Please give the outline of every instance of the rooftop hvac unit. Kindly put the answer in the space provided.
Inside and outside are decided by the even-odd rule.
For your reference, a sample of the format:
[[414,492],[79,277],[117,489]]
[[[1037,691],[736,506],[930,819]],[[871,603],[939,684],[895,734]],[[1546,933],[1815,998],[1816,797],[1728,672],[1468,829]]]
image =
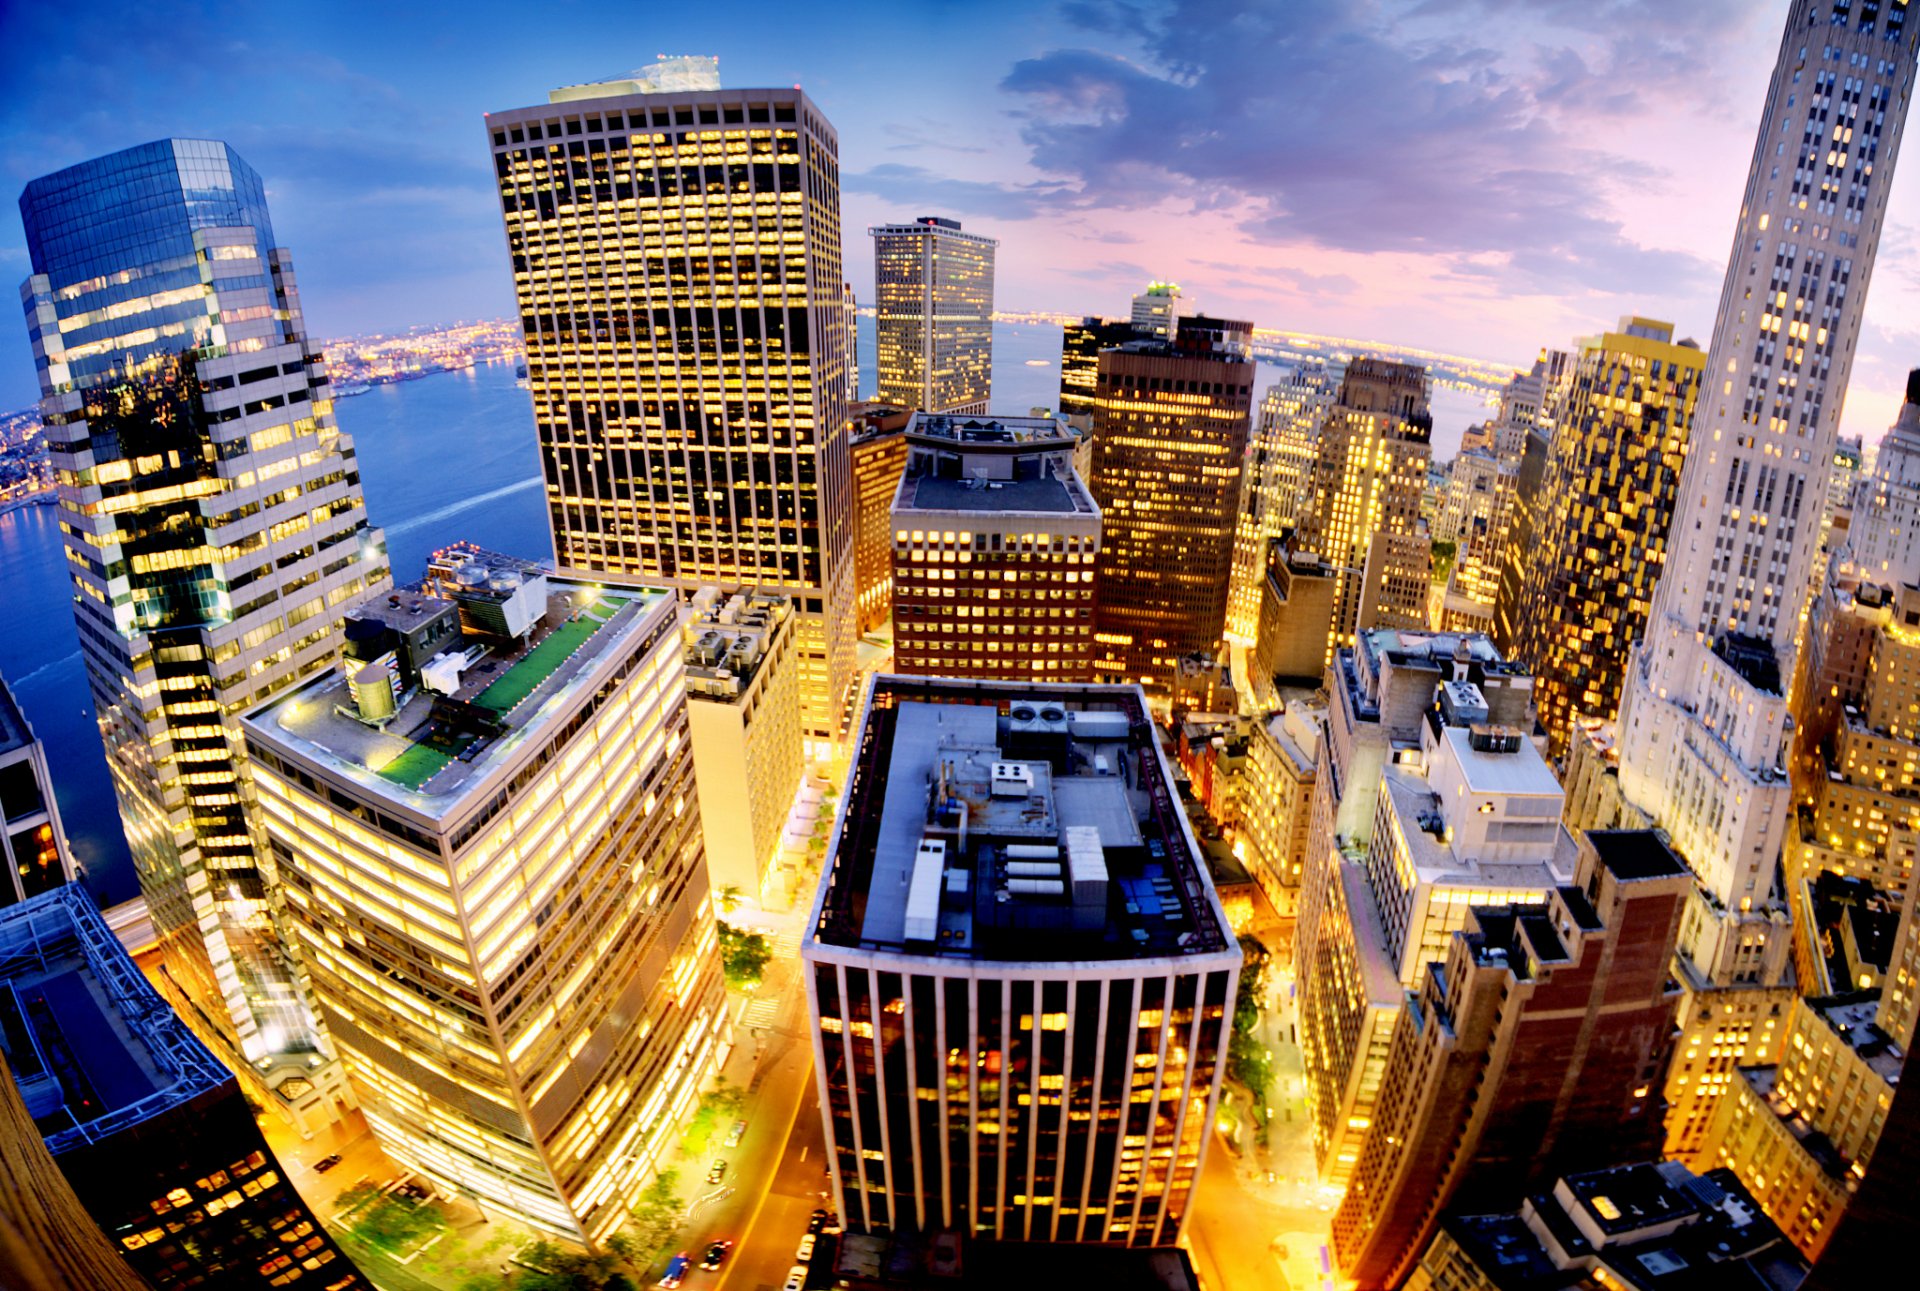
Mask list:
[[996,761],[991,766],[991,796],[1012,798],[1030,796],[1034,788],[1034,777],[1031,767],[1023,763]]

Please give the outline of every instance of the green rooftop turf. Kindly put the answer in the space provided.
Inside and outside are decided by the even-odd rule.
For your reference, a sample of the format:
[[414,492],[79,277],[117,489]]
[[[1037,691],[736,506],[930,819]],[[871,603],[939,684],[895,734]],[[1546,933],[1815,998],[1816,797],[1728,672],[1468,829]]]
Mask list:
[[[473,702],[478,706],[503,715],[511,711],[551,675],[605,624],[605,620],[587,614],[558,628],[476,696]],[[591,608],[611,612],[625,602],[620,600],[604,599]]]
[[449,755],[423,744],[413,744],[378,772],[381,777],[416,790],[422,787],[429,779],[454,759]]

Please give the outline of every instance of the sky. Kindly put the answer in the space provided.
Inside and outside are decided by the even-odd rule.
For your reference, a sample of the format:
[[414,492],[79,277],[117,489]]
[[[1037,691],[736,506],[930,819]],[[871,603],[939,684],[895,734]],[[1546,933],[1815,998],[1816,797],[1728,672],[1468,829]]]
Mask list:
[[[1142,0],[659,3],[652,0],[297,5],[90,0],[83,12],[44,0],[0,0],[0,179],[15,195],[32,177],[164,135],[226,139],[265,177],[278,241],[292,251],[310,332],[320,337],[512,314],[513,299],[482,114],[542,102],[551,87],[618,76],[663,54],[716,54],[727,86],[802,84],[838,129],[848,277],[865,300],[873,277],[869,225],[934,213],[999,238],[998,307],[1117,315],[1149,279],[1173,279],[1206,310],[1280,328],[1391,342],[1515,364],[1635,313],[1673,321],[1682,336],[1708,337],[1786,0]],[[1877,439],[1895,413],[1908,368],[1920,364],[1920,162],[1898,173],[1841,430]],[[0,409],[28,406],[38,394],[20,313],[0,308]],[[30,273],[16,208],[0,215],[0,275]]]

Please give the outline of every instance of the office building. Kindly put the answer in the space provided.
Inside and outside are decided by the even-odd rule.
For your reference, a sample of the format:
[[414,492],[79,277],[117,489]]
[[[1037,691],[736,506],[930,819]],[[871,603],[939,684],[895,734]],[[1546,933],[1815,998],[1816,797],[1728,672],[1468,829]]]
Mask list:
[[1129,686],[1041,686],[879,676],[868,687],[850,776],[802,954],[814,1037],[814,1064],[836,1209],[851,1232],[955,1229],[996,1240],[1163,1246],[1178,1242],[1209,1145],[1242,958],[1179,802],[1141,689]]
[[1714,985],[1753,979],[1788,930],[1773,886],[1791,795],[1785,772],[1786,696],[1831,458],[1905,115],[1917,36],[1904,5],[1871,6],[1796,0],[1790,11],[1765,104],[1706,368],[1720,388],[1706,391],[1690,440],[1695,447],[1671,531],[1689,536],[1668,554],[1643,641],[1633,652],[1620,717],[1620,781],[1624,797],[1667,835],[1700,882],[1681,948],[1693,978]]
[[1228,640],[1249,646],[1257,635],[1268,555],[1273,544],[1294,527],[1306,494],[1306,484],[1311,475],[1320,421],[1332,399],[1333,385],[1325,365],[1315,363],[1284,369],[1262,399],[1244,470],[1225,631]]
[[1365,850],[1311,857],[1313,924],[1296,928],[1299,1035],[1316,1158],[1324,1178],[1337,1185],[1349,1180],[1372,1122],[1392,1034],[1407,993],[1418,991],[1429,967],[1444,960],[1449,941],[1474,907],[1540,902],[1573,875],[1559,848],[1562,792],[1550,768],[1519,728],[1492,723],[1487,697],[1471,681],[1447,680],[1419,715],[1417,747],[1380,768],[1371,838]]
[[863,403],[849,409],[854,424],[849,449],[853,486],[856,631],[863,636],[882,629],[892,615],[892,542],[891,508],[906,461],[907,447],[904,431],[913,414],[909,410],[879,403]]
[[1522,628],[1519,619],[1522,591],[1533,556],[1532,545],[1548,458],[1559,419],[1559,412],[1573,369],[1572,356],[1565,351],[1543,349],[1530,372],[1510,383],[1512,420],[1524,428],[1518,443],[1513,499],[1507,529],[1498,558],[1499,568],[1492,628],[1488,629],[1498,649],[1510,651]]
[[1661,1291],[1684,1287],[1795,1288],[1808,1267],[1729,1170],[1715,1170],[1699,1176],[1678,1162],[1642,1163],[1559,1178],[1550,1190],[1528,1196],[1516,1211],[1479,1215],[1449,1214],[1403,1287],[1405,1291]]
[[310,1128],[353,1098],[333,1064],[309,1065],[327,1051],[275,926],[274,897],[252,833],[250,772],[235,715],[330,666],[337,655],[343,602],[389,585],[381,535],[367,524],[353,442],[336,428],[328,373],[308,338],[290,260],[275,244],[262,178],[222,142],[162,139],[33,180],[20,199],[32,273],[23,289],[50,455],[56,469],[81,649],[125,832],[163,954],[166,991],[186,1019],[273,1113]]
[[1430,596],[1430,623],[1438,630],[1486,632],[1492,629],[1496,608],[1500,564],[1517,488],[1520,462],[1497,456],[1492,446],[1463,451],[1450,463],[1441,513],[1432,535],[1435,543],[1452,543],[1453,553],[1445,581],[1437,581]]
[[0,877],[0,908],[72,881],[76,876],[75,864],[62,825],[45,751],[22,712],[4,678],[0,678],[0,862],[5,868]]
[[1253,644],[1248,659],[1249,682],[1257,708],[1266,708],[1279,687],[1315,685],[1325,674],[1326,639],[1341,586],[1340,573],[1316,554],[1293,549],[1291,539],[1276,540],[1264,565],[1259,612]]
[[851,283],[844,283],[843,291],[844,328],[847,339],[847,398],[850,405],[861,402],[859,349],[857,337],[857,326],[858,310],[854,291]]
[[1532,668],[1538,680],[1537,703],[1552,757],[1563,757],[1574,722],[1581,717],[1615,718],[1630,645],[1644,634],[1654,584],[1663,568],[1695,404],[1700,392],[1706,357],[1693,342],[1673,340],[1671,324],[1627,316],[1614,331],[1580,340],[1544,473],[1509,653]]
[[879,400],[917,411],[985,414],[990,406],[995,251],[997,240],[963,231],[959,221],[931,216],[869,229],[875,252],[876,364]]
[[50,1155],[21,1098],[7,1064],[0,1061],[0,1181],[0,1266],[8,1269],[15,1283],[9,1291],[67,1291],[76,1286],[96,1291],[150,1291],[150,1285],[127,1265],[93,1222]]
[[710,886],[715,893],[729,893],[783,910],[792,903],[795,875],[780,863],[782,834],[805,770],[792,602],[783,595],[744,591],[725,596],[715,587],[694,594],[693,613],[685,629],[687,713]]
[[38,1134],[79,1202],[129,1268],[155,1287],[261,1288],[286,1287],[363,1291],[370,1287],[297,1193],[260,1133],[237,1080],[193,1034],[141,974],[80,885],[65,885],[0,911],[0,1049]]
[[1475,907],[1449,941],[1443,964],[1430,964],[1395,1025],[1365,1146],[1333,1221],[1332,1258],[1342,1274],[1364,1288],[1399,1287],[1429,1245],[1441,1213],[1509,1209],[1563,1174],[1657,1159],[1661,1132],[1658,1082],[1665,1065],[1675,1002],[1668,966],[1690,884],[1687,870],[1650,831],[1583,834],[1572,884],[1554,888],[1543,903]]
[[1153,281],[1145,291],[1133,297],[1130,320],[1132,329],[1139,336],[1150,339],[1172,340],[1183,320],[1194,315],[1193,301],[1185,296],[1177,283]]
[[1818,1259],[1832,1235],[1833,1226],[1871,1164],[1907,1055],[1877,1024],[1878,990],[1795,1000],[1782,1059],[1774,1065],[1741,1067],[1730,1090],[1719,1102],[1701,1157],[1711,1165],[1730,1169],[1809,1261]]
[[388,1158],[448,1191],[538,1230],[597,1244],[628,1220],[725,1045],[723,992],[696,794],[679,625],[671,592],[579,584],[466,548],[433,588],[378,597],[355,608],[353,633],[370,657],[249,711],[244,726],[257,763],[262,821],[285,889],[288,918],[322,1012],[361,1093],[364,1116]]
[[1920,368],[1908,375],[1905,398],[1895,420],[1878,445],[1873,471],[1859,479],[1841,559],[1842,568],[1861,580],[1891,586],[1920,583]]
[[1323,419],[1309,492],[1311,501],[1300,517],[1295,539],[1296,549],[1317,554],[1336,571],[1337,587],[1324,657],[1330,663],[1336,649],[1353,644],[1356,630],[1377,626],[1410,629],[1424,628],[1428,622],[1429,542],[1421,524],[1421,509],[1430,455],[1431,416],[1428,407],[1428,381],[1424,368],[1360,357],[1348,365],[1337,398]]
[[1063,331],[1060,373],[1059,414],[1071,423],[1090,431],[1093,427],[1097,405],[1099,351],[1125,344],[1139,338],[1130,321],[1107,320],[1096,316],[1087,316],[1078,323],[1066,324]]
[[1296,691],[1282,697],[1274,712],[1252,724],[1248,755],[1247,784],[1240,815],[1240,837],[1246,845],[1245,866],[1276,912],[1284,918],[1295,914],[1306,855],[1314,788],[1319,731],[1326,707],[1313,701],[1312,693]]
[[1255,363],[1245,355],[1252,324],[1197,318],[1184,319],[1170,341],[1137,341],[1099,352],[1092,485],[1103,519],[1097,635],[1100,675],[1109,680],[1145,683],[1157,691],[1169,690],[1184,657],[1216,655],[1222,642],[1248,437]]
[[795,598],[809,742],[821,748],[838,739],[855,667],[853,521],[846,392],[851,345],[844,306],[837,135],[813,102],[798,88],[653,90],[628,80],[556,90],[547,104],[491,114],[486,123],[522,323],[558,572],[568,577],[692,591],[709,584],[774,589]]
[[891,512],[894,601],[894,669],[902,674],[1080,683],[1094,679],[1095,567],[1102,550],[1102,513],[1073,465],[1079,437],[1055,417],[966,417],[920,413],[905,430],[909,458]]

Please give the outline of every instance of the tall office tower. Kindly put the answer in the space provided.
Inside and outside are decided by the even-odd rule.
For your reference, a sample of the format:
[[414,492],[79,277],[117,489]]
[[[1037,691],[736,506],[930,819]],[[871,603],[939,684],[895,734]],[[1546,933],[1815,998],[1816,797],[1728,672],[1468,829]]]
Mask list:
[[1211,1136],[1242,957],[1181,807],[1141,689],[1131,686],[1040,686],[879,676],[871,683],[856,734],[855,761],[802,952],[814,1035],[814,1066],[836,1206],[850,1231],[956,1229],[1000,1240],[1167,1246],[1179,1240]]
[[1865,454],[1862,436],[1837,437],[1831,460],[1831,470],[1820,522],[1820,536],[1813,563],[1809,596],[1817,596],[1824,585],[1837,553],[1847,548],[1851,529],[1853,500],[1863,473]]
[[1491,446],[1461,452],[1450,465],[1441,516],[1433,531],[1434,541],[1453,543],[1454,553],[1446,582],[1435,587],[1430,600],[1431,625],[1441,630],[1486,632],[1493,627],[1500,566],[1518,483],[1519,460],[1502,458]]
[[1130,319],[1132,329],[1136,334],[1150,339],[1171,340],[1184,320],[1194,314],[1193,302],[1184,296],[1178,284],[1156,281],[1149,284],[1146,290],[1133,298]]
[[1130,321],[1087,316],[1077,324],[1069,323],[1063,328],[1059,405],[1059,415],[1090,430],[1097,409],[1098,357],[1101,350],[1126,344],[1139,337]]
[[863,636],[883,626],[893,613],[891,508],[907,458],[906,427],[913,415],[908,409],[870,402],[855,405],[849,410],[853,426],[849,447],[854,513],[853,553],[856,606],[856,631]]
[[[1335,571],[1338,580],[1325,657],[1330,663],[1336,649],[1353,644],[1356,630],[1376,626],[1418,628],[1427,624],[1428,546],[1420,527],[1422,497],[1430,456],[1431,415],[1428,409],[1428,383],[1425,368],[1362,357],[1349,364],[1336,399],[1323,420],[1309,493],[1311,501],[1299,519],[1295,547],[1321,556]],[[1376,617],[1367,620],[1362,608],[1371,609]]]
[[1275,712],[1253,724],[1247,763],[1247,789],[1242,802],[1240,837],[1247,843],[1246,869],[1282,917],[1295,915],[1307,846],[1315,780],[1318,728],[1325,715],[1325,706],[1314,702],[1310,693],[1296,692],[1283,696]]
[[1306,943],[1299,980],[1299,1030],[1316,1157],[1324,1179],[1344,1184],[1360,1158],[1393,1031],[1406,993],[1418,991],[1430,966],[1443,960],[1451,934],[1465,926],[1469,907],[1546,900],[1551,890],[1573,878],[1556,855],[1563,795],[1552,771],[1520,727],[1492,724],[1486,696],[1469,680],[1448,680],[1438,686],[1438,704],[1420,715],[1417,748],[1381,768],[1371,840],[1363,854],[1334,853],[1311,864],[1318,923],[1295,940]]
[[1217,653],[1224,628],[1256,364],[1243,352],[1252,324],[1197,318],[1184,320],[1171,341],[1135,341],[1099,352],[1092,488],[1103,518],[1097,634],[1101,676],[1118,681],[1141,681],[1159,690],[1169,688],[1184,656]]
[[1657,1084],[1670,1047],[1674,1003],[1668,968],[1690,883],[1686,869],[1650,830],[1582,834],[1572,884],[1555,888],[1543,903],[1476,907],[1446,946],[1444,963],[1431,964],[1394,1028],[1374,1116],[1358,1166],[1333,1220],[1333,1256],[1342,1273],[1367,1289],[1399,1287],[1431,1240],[1441,1212],[1508,1209],[1565,1173],[1658,1159],[1661,1127]]
[[922,217],[912,222],[869,228],[875,249],[876,364],[880,400],[915,410],[985,415],[991,399],[992,322],[996,240],[963,231],[959,222],[939,217]]
[[745,591],[723,597],[716,587],[694,594],[694,612],[685,629],[688,719],[710,886],[719,894],[731,893],[777,909],[791,908],[795,876],[791,864],[782,865],[782,833],[805,771],[792,605],[788,597]]
[[1874,469],[1859,482],[1841,566],[1861,579],[1891,587],[1920,582],[1920,368],[1909,373],[1905,400],[1895,420],[1879,444]]
[[1709,1166],[1730,1169],[1809,1260],[1817,1260],[1832,1235],[1834,1225],[1870,1166],[1906,1057],[1905,1047],[1882,1030],[1877,1021],[1878,990],[1794,1001],[1782,1059],[1774,1065],[1741,1067],[1728,1094],[1721,1098],[1701,1157]]
[[[0,911],[0,1067],[10,1067],[32,1123],[79,1201],[129,1267],[155,1287],[314,1288],[318,1291],[365,1291],[369,1286],[298,1194],[258,1128],[237,1079],[188,1029],[135,965],[82,888],[68,884]],[[0,1279],[12,1288],[14,1265],[0,1266]],[[13,1177],[8,1193],[29,1183]]]
[[63,829],[45,751],[15,700],[4,678],[0,678],[0,863],[6,868],[0,876],[0,908],[70,882],[76,877],[76,867]]
[[1332,399],[1333,387],[1325,365],[1314,363],[1285,368],[1263,397],[1244,468],[1225,631],[1226,638],[1245,646],[1256,639],[1268,554],[1272,544],[1295,525],[1312,470],[1320,421]]
[[861,401],[859,350],[857,335],[857,303],[851,283],[843,283],[844,330],[847,341],[847,398],[850,405]]
[[1073,465],[1079,438],[1060,420],[1049,417],[968,418],[919,412],[905,431],[909,459],[892,508],[895,670],[901,674],[1047,682],[1086,682],[1094,679],[1095,572],[1102,545],[1102,514]]
[[491,114],[487,124],[517,290],[558,571],[587,580],[670,586],[687,595],[704,585],[755,586],[792,595],[797,605],[808,735],[818,748],[837,740],[854,670],[855,610],[846,380],[851,345],[843,302],[837,135],[810,99],[795,88],[648,93],[622,81],[555,91],[550,104]]
[[127,839],[164,955],[166,988],[186,1019],[276,1114],[306,1123],[353,1099],[327,1052],[278,935],[270,869],[257,856],[249,818],[253,793],[237,718],[240,709],[329,667],[338,654],[342,601],[389,584],[381,535],[367,524],[353,444],[334,424],[332,391],[321,357],[311,350],[288,255],[276,247],[260,176],[222,142],[163,139],[33,180],[20,198],[33,275],[22,289],[41,387],[48,445],[57,470],[79,637]]
[[1713,374],[1694,427],[1666,569],[1657,587],[1645,641],[1633,652],[1620,719],[1620,783],[1625,799],[1668,835],[1699,883],[1680,946],[1693,986],[1721,986],[1758,980],[1787,932],[1773,884],[1790,798],[1783,757],[1788,721],[1785,696],[1836,433],[1910,93],[1920,21],[1909,22],[1906,3],[1794,0],[1771,81],[1705,370]]
[[1490,1214],[1449,1213],[1401,1291],[1656,1291],[1680,1285],[1704,1287],[1798,1287],[1808,1267],[1730,1171],[1719,1170],[1698,1176],[1678,1162],[1641,1163],[1565,1176],[1512,1211]]
[[433,582],[446,596],[411,590],[361,603],[349,629],[364,659],[250,711],[243,721],[256,762],[264,828],[285,888],[288,914],[321,1009],[361,1092],[367,1122],[391,1160],[536,1229],[597,1243],[628,1219],[722,1047],[723,989],[699,823],[676,604],[664,589],[612,589],[546,576],[470,549],[449,555],[450,576]]
[[1655,582],[1664,566],[1681,469],[1688,455],[1688,434],[1707,359],[1695,343],[1673,341],[1671,324],[1627,316],[1614,331],[1581,340],[1546,464],[1527,553],[1510,654],[1532,668],[1538,680],[1537,703],[1552,757],[1563,757],[1576,718],[1612,719],[1617,714],[1630,644],[1644,634]]
[[1510,651],[1520,632],[1521,593],[1533,553],[1532,548],[1547,463],[1559,421],[1560,408],[1573,371],[1572,356],[1566,351],[1543,349],[1531,371],[1508,385],[1513,397],[1507,404],[1518,432],[1514,437],[1516,474],[1511,512],[1499,557],[1499,568],[1492,628],[1488,630],[1501,651]]

